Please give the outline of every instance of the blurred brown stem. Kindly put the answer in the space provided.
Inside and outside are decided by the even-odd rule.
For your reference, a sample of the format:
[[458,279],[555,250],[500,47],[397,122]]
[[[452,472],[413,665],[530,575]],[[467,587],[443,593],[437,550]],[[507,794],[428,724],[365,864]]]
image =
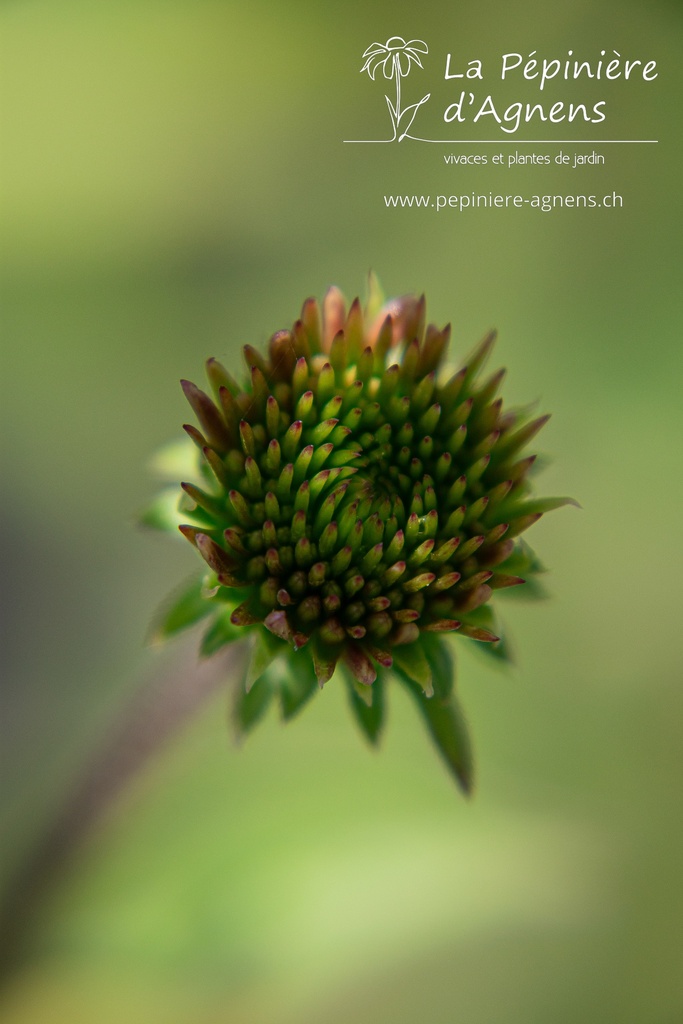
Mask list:
[[85,765],[71,792],[51,823],[29,852],[4,893],[0,907],[0,978],[6,977],[21,959],[34,917],[49,889],[65,869],[72,854],[78,849],[93,827],[126,787],[169,740],[173,738],[234,670],[236,654],[231,652],[227,661],[219,656],[197,665],[196,654],[182,656],[174,671],[150,677],[133,693],[109,734]]

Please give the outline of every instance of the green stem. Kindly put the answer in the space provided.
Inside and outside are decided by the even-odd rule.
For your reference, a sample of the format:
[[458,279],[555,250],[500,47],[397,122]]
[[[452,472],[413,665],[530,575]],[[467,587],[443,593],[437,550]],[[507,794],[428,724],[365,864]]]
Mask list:
[[46,896],[68,866],[70,859],[113,803],[170,739],[175,736],[235,670],[233,653],[228,668],[224,658],[216,657],[197,666],[194,645],[172,674],[165,672],[144,681],[131,697],[108,736],[86,765],[70,794],[51,822],[25,857],[3,895],[0,904],[0,980],[4,980],[22,959],[31,930]]

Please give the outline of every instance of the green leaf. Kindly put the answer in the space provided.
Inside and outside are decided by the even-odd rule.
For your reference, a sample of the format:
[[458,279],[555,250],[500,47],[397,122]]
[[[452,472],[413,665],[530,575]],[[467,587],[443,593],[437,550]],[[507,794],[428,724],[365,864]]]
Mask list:
[[[513,664],[514,658],[511,652],[509,643],[504,636],[497,643],[480,643],[476,644],[474,649],[490,660],[500,663],[509,665]],[[500,635],[500,630],[497,634]]]
[[283,668],[282,676],[279,683],[282,715],[286,722],[300,711],[305,704],[319,688],[318,683],[309,652],[303,651],[291,651]]
[[581,504],[571,497],[550,497],[546,498],[535,498],[519,500],[503,501],[495,510],[495,514],[488,525],[495,525],[529,515],[543,514],[568,505],[581,508]]
[[179,501],[182,494],[178,486],[162,490],[140,514],[138,520],[141,525],[177,534],[179,525],[186,521],[184,515],[179,508]]
[[327,681],[332,678],[335,671],[339,655],[339,651],[338,647],[330,647],[324,644],[318,634],[312,637],[310,652],[319,686],[322,688]]
[[270,679],[267,674],[261,676],[247,693],[241,680],[235,690],[235,697],[232,712],[232,717],[238,736],[247,734],[266,712],[273,695],[273,687]]
[[536,499],[531,499],[523,503],[521,510],[522,514],[545,513],[567,506],[572,506],[581,509],[581,504],[573,497],[552,497]]
[[522,577],[526,580],[528,585],[529,576],[546,572],[545,568],[526,541],[519,539],[513,552],[504,562],[497,566],[497,570]]
[[424,651],[421,641],[419,640],[414,643],[406,645],[400,645],[392,647],[393,667],[411,681],[417,683],[428,697],[432,696],[434,692],[431,668]]
[[203,636],[200,646],[200,656],[209,657],[226,645],[240,639],[244,639],[246,635],[243,628],[233,625],[230,620],[230,615],[232,611],[231,605],[217,617]]
[[160,609],[151,628],[150,634],[153,641],[162,641],[195,624],[214,610],[215,606],[204,594],[203,576],[192,580],[190,584],[183,585],[182,589],[174,591]]
[[495,343],[497,335],[495,330],[488,333],[469,355],[465,362],[464,366],[466,370],[464,378],[462,395],[464,395],[467,389],[487,360]]
[[399,678],[408,689],[417,703],[432,738],[441,756],[462,790],[467,794],[471,792],[473,777],[472,753],[466,723],[454,694],[445,702],[439,700],[435,697],[426,698],[418,685],[400,674]]
[[173,441],[158,449],[150,461],[150,468],[154,474],[165,480],[178,481],[194,476],[200,463],[197,447],[189,438],[185,437],[181,440]]
[[482,626],[496,633],[496,620],[493,609],[487,603],[476,608],[471,610],[463,617],[463,621],[475,626]]
[[503,663],[512,664],[514,660],[511,652],[509,643],[506,639],[500,625],[500,622],[490,605],[483,605],[471,611],[465,617],[465,622],[471,626],[482,627],[492,631],[501,638],[498,642],[492,643],[488,642],[472,644],[470,648],[480,653],[490,660],[497,662],[499,666]]
[[344,676],[353,714],[362,732],[372,745],[377,745],[384,719],[384,684],[380,675],[370,687],[358,683],[352,679],[349,673],[345,672]]
[[443,637],[422,633],[422,640],[423,648],[432,673],[432,681],[435,698],[439,700],[447,700],[452,692],[456,674],[454,652],[452,644]]
[[526,581],[524,585],[508,588],[503,588],[496,591],[496,602],[501,598],[506,601],[525,600],[541,600],[548,596],[547,589],[534,577],[547,571],[529,545],[523,540],[519,539],[514,551],[506,560],[496,567],[496,571],[522,577]]
[[250,658],[245,677],[245,687],[247,694],[263,675],[275,659],[280,655],[286,654],[288,649],[285,645],[264,628],[259,628],[252,631],[253,640]]

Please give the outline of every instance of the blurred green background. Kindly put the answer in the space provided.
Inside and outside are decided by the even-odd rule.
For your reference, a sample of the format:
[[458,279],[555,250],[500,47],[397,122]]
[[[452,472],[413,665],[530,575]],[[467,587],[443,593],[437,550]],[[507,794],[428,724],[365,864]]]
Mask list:
[[[138,531],[134,517],[154,491],[149,457],[188,417],[178,378],[199,380],[207,355],[235,363],[242,343],[259,343],[294,319],[304,298],[336,282],[352,298],[373,266],[389,294],[426,290],[431,320],[453,322],[455,352],[462,354],[493,324],[501,331],[497,359],[509,369],[507,401],[535,400],[554,414],[540,444],[553,458],[540,490],[577,496],[584,509],[555,512],[534,528],[533,543],[550,569],[551,600],[535,605],[509,600],[502,610],[519,652],[516,670],[497,673],[465,641],[460,644],[460,690],[477,745],[478,785],[473,801],[463,800],[442,768],[407,700],[397,692],[379,755],[355,735],[341,691],[332,684],[285,730],[273,715],[238,751],[229,742],[221,693],[118,802],[47,900],[30,933],[28,954],[0,997],[4,1023],[153,1024],[394,1022],[675,1024],[683,1019],[683,829],[680,660],[681,372],[680,4],[658,0],[446,4],[289,2],[5,0],[0,10],[5,101],[2,112],[2,518],[4,666],[3,881],[7,885],[82,765],[141,682],[191,655],[194,639],[164,655],[145,646],[154,607],[197,564],[188,545]],[[432,62],[405,85],[414,101],[426,81],[447,93],[438,65],[446,50],[493,64],[504,51],[595,55],[602,47],[660,63],[657,82],[613,86],[600,138],[658,138],[659,146],[604,146],[604,168],[448,168],[437,145],[344,146],[343,138],[378,137],[389,128],[382,85],[358,73],[364,48],[397,33],[429,42]],[[436,212],[385,209],[384,193],[616,191],[625,197],[622,210]],[[566,83],[548,98],[578,98],[576,85]],[[491,78],[485,89],[518,99]]]

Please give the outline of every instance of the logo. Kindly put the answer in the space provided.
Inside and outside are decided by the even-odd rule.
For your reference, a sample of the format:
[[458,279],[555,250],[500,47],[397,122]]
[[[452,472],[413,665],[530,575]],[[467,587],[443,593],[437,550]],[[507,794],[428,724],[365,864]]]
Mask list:
[[[417,78],[424,72],[423,60],[430,50],[425,40],[391,36],[384,43],[374,42],[364,51],[360,74],[366,73],[373,82],[383,82],[391,127],[390,138],[346,139],[345,142],[380,143],[402,142],[407,139],[422,143],[455,144],[494,144],[507,141],[535,145],[544,142],[638,144],[657,142],[652,139],[594,139],[583,126],[601,124],[607,120],[608,94],[622,89],[636,79],[648,84],[658,78],[657,60],[623,58],[616,50],[577,54],[570,48],[565,53],[507,52],[492,58],[488,55],[466,60],[464,53],[445,53],[444,84],[435,92],[437,109],[443,100],[441,121],[470,136],[466,138],[433,138],[414,127],[418,115],[432,95],[429,91],[419,100],[406,103],[406,95],[419,95],[419,90],[408,90],[408,77],[414,68],[418,69]],[[565,99],[549,96],[544,90],[551,81],[556,94],[561,89],[568,94]],[[543,138],[554,126],[561,125],[562,138]],[[509,138],[526,127],[531,138]],[[432,103],[427,121],[433,128],[435,111]],[[509,89],[515,86],[519,91],[511,103]],[[595,89],[601,89],[601,99],[595,99]],[[491,86],[491,79],[504,86]],[[471,137],[485,133],[485,138]]]
[[423,41],[416,38],[407,42],[401,37],[395,36],[389,38],[384,44],[375,42],[368,47],[363,54],[365,61],[360,73],[366,72],[374,82],[378,71],[382,69],[384,79],[388,82],[395,81],[395,97],[393,102],[389,95],[385,95],[392,126],[392,137],[388,139],[366,141],[389,142],[402,141],[406,138],[414,138],[409,133],[419,109],[430,97],[430,92],[417,102],[402,106],[402,80],[407,78],[413,65],[423,69],[420,55],[428,54],[428,45]]

